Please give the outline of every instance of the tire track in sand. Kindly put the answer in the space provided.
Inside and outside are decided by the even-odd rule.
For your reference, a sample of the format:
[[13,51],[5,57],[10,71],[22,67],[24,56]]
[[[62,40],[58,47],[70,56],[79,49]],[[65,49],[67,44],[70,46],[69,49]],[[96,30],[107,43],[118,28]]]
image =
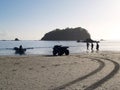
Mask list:
[[114,68],[109,74],[97,82],[96,82],[90,86],[85,89],[86,90],[93,90],[97,88],[98,87],[103,84],[110,79],[116,74],[117,74],[117,73],[119,70],[119,64],[116,62],[110,59],[106,58],[99,58],[102,59],[109,61],[113,63],[115,67]]
[[[87,78],[88,77],[89,77],[95,74],[101,70],[102,70],[105,65],[105,63],[99,59],[94,59],[96,61],[99,63],[99,67],[93,71],[86,75],[82,77],[80,77],[70,82],[60,86],[53,89],[51,90],[58,90],[63,89],[69,86],[71,86],[71,85],[81,81]],[[93,58],[87,58],[92,60],[93,60]],[[88,89],[89,89],[89,88],[88,87]]]

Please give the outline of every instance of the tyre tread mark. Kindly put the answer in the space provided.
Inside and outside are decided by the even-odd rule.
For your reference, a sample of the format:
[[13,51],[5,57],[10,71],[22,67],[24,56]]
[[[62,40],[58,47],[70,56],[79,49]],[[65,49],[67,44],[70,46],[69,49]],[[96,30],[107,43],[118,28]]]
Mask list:
[[117,74],[117,73],[119,70],[119,64],[116,62],[110,59],[106,58],[100,58],[111,62],[115,65],[115,66],[113,70],[106,76],[97,82],[96,82],[90,86],[85,89],[86,90],[91,90],[95,89],[106,82],[107,81],[111,78],[116,74]]
[[[100,64],[98,68],[86,75],[82,77],[80,77],[70,82],[60,86],[53,89],[51,90],[58,90],[63,89],[71,85],[83,80],[87,78],[88,77],[89,77],[95,74],[101,70],[102,70],[105,65],[106,64],[102,61],[98,59],[94,59],[96,61]],[[87,59],[92,59],[93,60],[93,58],[89,58]]]

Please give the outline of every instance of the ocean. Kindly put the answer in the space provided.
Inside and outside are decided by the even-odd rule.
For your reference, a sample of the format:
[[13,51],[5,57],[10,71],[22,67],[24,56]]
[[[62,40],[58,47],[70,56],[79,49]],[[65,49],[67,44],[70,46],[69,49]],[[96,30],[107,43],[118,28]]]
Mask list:
[[[0,55],[16,55],[14,50],[12,49],[15,47],[19,47],[21,44],[23,47],[24,48],[34,48],[32,49],[27,49],[26,53],[24,54],[29,55],[34,55],[32,54],[39,55],[52,55],[52,53],[54,45],[70,46],[68,47],[70,48],[68,48],[70,52],[70,54],[77,54],[81,53],[86,52],[86,43],[79,42],[79,43],[75,41],[36,41],[28,40],[25,40],[21,41],[0,41]],[[120,51],[120,41],[102,41],[99,43],[100,49],[100,51]],[[94,43],[94,51],[96,51],[96,43]]]

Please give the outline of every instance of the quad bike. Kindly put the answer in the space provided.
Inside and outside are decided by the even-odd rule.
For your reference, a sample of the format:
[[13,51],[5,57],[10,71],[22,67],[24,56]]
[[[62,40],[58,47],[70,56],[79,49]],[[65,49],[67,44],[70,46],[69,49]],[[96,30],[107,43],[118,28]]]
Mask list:
[[54,56],[59,55],[60,56],[64,54],[67,55],[69,55],[69,50],[66,48],[70,48],[68,46],[56,45],[53,47],[53,54]]

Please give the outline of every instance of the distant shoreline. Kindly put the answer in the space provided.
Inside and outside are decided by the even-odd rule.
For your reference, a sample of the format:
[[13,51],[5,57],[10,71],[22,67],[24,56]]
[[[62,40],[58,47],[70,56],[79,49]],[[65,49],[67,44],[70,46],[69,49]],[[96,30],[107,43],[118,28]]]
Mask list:
[[[48,56],[53,57],[58,57],[60,56],[54,56],[51,54],[46,55],[48,54],[25,54],[23,55],[15,54],[13,55],[0,55],[0,57],[21,57],[34,56],[39,56],[44,57]],[[71,54],[67,56],[81,55],[88,54],[88,55],[91,54],[95,54],[108,53],[120,53],[120,51],[97,51],[99,52],[95,51],[94,52],[88,51],[84,51],[86,52],[76,53],[69,53]],[[63,55],[60,57],[64,56],[65,56],[67,55]]]

